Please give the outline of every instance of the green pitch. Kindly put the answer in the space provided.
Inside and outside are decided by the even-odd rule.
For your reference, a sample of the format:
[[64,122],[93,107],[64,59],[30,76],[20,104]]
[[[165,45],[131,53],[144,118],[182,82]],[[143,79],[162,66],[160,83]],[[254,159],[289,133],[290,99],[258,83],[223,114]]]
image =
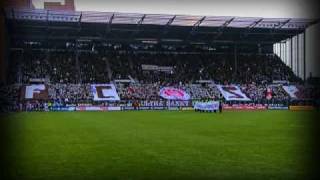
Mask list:
[[272,111],[256,112],[225,112],[221,114],[159,111],[145,112],[77,112],[19,113],[10,115],[11,133],[9,139],[12,143],[7,156],[10,161],[8,168],[11,177],[18,179],[124,179],[132,180],[153,179],[282,179],[301,179],[308,174],[307,168],[308,156],[312,150],[309,143],[310,133],[309,128],[311,112]]

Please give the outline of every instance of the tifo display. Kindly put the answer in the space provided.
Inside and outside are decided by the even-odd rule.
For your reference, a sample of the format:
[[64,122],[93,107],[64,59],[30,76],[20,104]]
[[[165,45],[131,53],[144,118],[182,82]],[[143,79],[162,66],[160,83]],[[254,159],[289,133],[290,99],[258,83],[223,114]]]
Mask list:
[[[207,111],[214,111],[219,110],[219,103],[226,110],[264,110],[268,109],[289,110],[310,110],[315,109],[314,104],[296,104],[305,108],[296,108],[295,102],[308,102],[308,99],[303,99],[306,89],[302,90],[294,85],[277,85],[273,84],[267,85],[263,88],[253,84],[249,86],[245,85],[223,85],[209,84],[205,86],[197,84],[162,87],[162,86],[154,84],[146,84],[142,85],[136,84],[129,84],[125,87],[120,84],[104,83],[106,84],[33,84],[29,85],[15,86],[16,92],[19,96],[15,100],[11,110],[25,111],[106,111],[129,110],[181,110],[184,108]],[[135,94],[140,94],[145,92],[145,96],[135,97]],[[256,98],[255,94],[260,94],[260,99]]]

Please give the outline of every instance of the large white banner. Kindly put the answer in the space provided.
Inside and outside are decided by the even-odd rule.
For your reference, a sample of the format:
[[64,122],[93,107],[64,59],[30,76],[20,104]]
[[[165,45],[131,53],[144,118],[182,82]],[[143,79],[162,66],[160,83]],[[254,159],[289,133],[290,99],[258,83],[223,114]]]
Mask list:
[[210,111],[218,110],[219,108],[219,102],[217,101],[210,101],[208,102],[195,102],[194,107],[195,110]]
[[239,87],[235,85],[217,85],[217,87],[227,101],[250,101],[250,99],[241,91],[240,87]]
[[118,94],[114,85],[112,84],[93,84],[92,83],[91,88],[94,98],[93,100],[96,101],[119,101],[120,99],[119,95]]
[[169,87],[165,87],[160,90],[160,96],[164,98],[164,99],[171,100],[181,100],[186,101],[190,99],[190,95],[183,90],[175,88]]
[[299,93],[299,89],[294,85],[290,85],[288,86],[282,86],[283,88],[290,97],[296,99],[298,98],[298,95],[297,94]]
[[26,99],[48,99],[48,92],[47,87],[43,84],[36,84],[34,85],[29,85],[25,86],[24,91],[22,93],[23,98]]

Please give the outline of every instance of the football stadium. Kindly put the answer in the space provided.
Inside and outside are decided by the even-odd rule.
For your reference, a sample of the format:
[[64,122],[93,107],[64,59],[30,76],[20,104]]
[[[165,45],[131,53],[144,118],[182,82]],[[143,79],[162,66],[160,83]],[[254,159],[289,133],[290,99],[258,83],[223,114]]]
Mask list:
[[1,31],[1,56],[0,117],[4,144],[1,176],[5,179],[115,179],[123,180],[166,179],[306,179],[314,177],[312,166],[315,161],[314,137],[315,125],[313,121],[319,113],[320,79],[309,71],[308,29],[318,25],[319,18],[284,18],[174,14],[85,11],[76,10],[73,1],[67,0],[62,4],[55,2],[44,2],[44,8],[36,8],[28,1],[17,1],[4,7],[1,16],[1,22],[4,27]]

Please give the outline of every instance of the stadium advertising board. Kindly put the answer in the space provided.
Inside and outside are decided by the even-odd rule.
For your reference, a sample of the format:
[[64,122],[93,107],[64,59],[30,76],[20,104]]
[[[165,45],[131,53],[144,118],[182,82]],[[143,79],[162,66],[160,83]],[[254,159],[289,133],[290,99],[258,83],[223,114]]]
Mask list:
[[48,98],[48,89],[46,85],[42,84],[36,84],[32,85],[26,85],[23,89],[22,87],[21,96],[22,99],[33,100],[47,100]]
[[[180,109],[188,107],[188,108],[192,108],[192,102],[190,101],[173,101],[158,100],[160,101],[154,100],[141,100],[143,101],[139,101],[139,107],[137,107],[137,110],[180,110]],[[128,102],[121,107],[122,110],[134,110],[134,106],[133,108],[132,102]]]
[[290,108],[286,105],[282,104],[269,104],[268,107],[269,110],[287,110]]
[[[137,107],[137,110],[165,110],[168,108],[164,106],[140,106],[142,107]],[[121,110],[125,111],[126,110],[135,110],[133,106],[123,106],[122,105]]]
[[[147,107],[161,107],[165,106],[165,101],[153,101],[149,100],[151,101],[145,100],[141,100],[143,101],[139,101],[140,106]],[[132,103],[128,103],[127,106],[132,106]]]
[[185,111],[191,111],[195,109],[192,107],[184,107],[180,110]]
[[119,95],[118,94],[114,85],[112,84],[92,84],[91,87],[92,92],[94,97],[93,100],[96,101],[119,101],[120,99]]
[[313,106],[290,106],[289,109],[293,111],[306,111],[315,110],[315,107]]
[[287,86],[282,86],[283,88],[290,97],[296,99],[298,98],[299,89],[294,85],[291,85]]
[[221,93],[227,101],[250,101],[250,99],[241,91],[240,87],[239,87],[235,85],[217,85],[217,87]]
[[75,111],[76,109],[76,107],[74,106],[54,106],[49,109],[52,111]]
[[208,111],[212,111],[219,110],[219,102],[217,101],[210,101],[208,102],[195,102],[194,107],[195,110]]
[[173,111],[177,111],[181,109],[178,107],[168,107],[168,110]]
[[160,96],[165,99],[170,100],[179,100],[186,101],[190,99],[190,95],[183,90],[175,88],[169,87],[165,87],[160,90]]
[[119,111],[122,109],[119,107],[114,107],[98,106],[78,106],[77,108],[76,106],[76,111]]
[[192,102],[190,101],[166,101],[166,106],[169,107],[188,107],[192,106]]
[[[192,106],[192,102],[190,101],[176,101],[170,100],[172,101],[160,100],[140,100],[142,101],[138,101],[140,107],[190,107]],[[132,106],[132,102],[129,102],[124,105],[126,106]]]
[[230,105],[228,104],[224,104],[223,107],[224,110],[266,110],[267,108],[267,106],[266,105],[258,104],[234,104]]

